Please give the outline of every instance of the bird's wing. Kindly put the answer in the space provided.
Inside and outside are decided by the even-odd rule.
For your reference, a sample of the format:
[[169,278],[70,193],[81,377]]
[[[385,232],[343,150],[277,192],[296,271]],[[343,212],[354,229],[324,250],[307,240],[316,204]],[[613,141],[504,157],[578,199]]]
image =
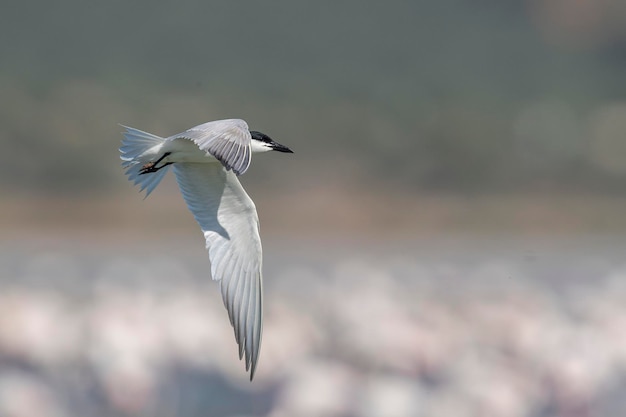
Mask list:
[[240,360],[245,353],[246,371],[251,369],[250,380],[254,376],[259,354],[262,331],[262,250],[259,232],[259,223],[255,205],[241,185],[236,175],[217,164],[185,163],[176,163],[173,167],[181,191],[189,209],[199,224],[205,236],[211,264],[211,272],[213,279],[220,282],[222,295],[239,347]]
[[251,159],[251,135],[246,122],[239,119],[222,120],[214,121],[199,125],[179,134],[170,137],[165,140],[172,140],[182,138],[192,140],[201,150],[209,153],[217,159],[229,170],[233,170],[237,175],[241,175],[248,169]]

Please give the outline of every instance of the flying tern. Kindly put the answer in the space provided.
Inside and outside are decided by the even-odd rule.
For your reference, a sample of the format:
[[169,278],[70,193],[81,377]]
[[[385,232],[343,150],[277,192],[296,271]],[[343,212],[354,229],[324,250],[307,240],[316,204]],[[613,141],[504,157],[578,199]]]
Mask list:
[[237,177],[245,173],[249,167],[252,153],[272,151],[292,153],[289,148],[276,142],[261,132],[249,130],[247,123],[239,119],[226,119],[202,124],[175,135],[164,138],[140,130],[125,126],[124,138],[120,149],[122,165],[129,180],[146,192],[146,197],[154,190],[169,169],[173,168],[180,190],[189,209],[200,226],[205,238],[210,260],[212,278],[220,283],[221,292],[239,348],[240,360],[245,356],[246,369],[253,380],[258,361],[262,332],[263,301],[262,286],[262,248],[259,233],[259,221],[254,203],[244,190]]

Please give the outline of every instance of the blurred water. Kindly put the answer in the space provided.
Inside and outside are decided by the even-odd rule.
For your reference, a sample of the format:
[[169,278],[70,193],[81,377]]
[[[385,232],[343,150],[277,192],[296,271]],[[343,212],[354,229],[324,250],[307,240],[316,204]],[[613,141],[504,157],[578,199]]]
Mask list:
[[0,243],[0,416],[183,416],[413,416],[436,417],[493,416],[510,417],[571,416],[616,416],[626,405],[621,393],[626,387],[626,240],[601,236],[557,240],[461,237],[381,242],[353,240],[322,242],[265,239],[265,272],[266,316],[261,360],[254,383],[250,383],[237,357],[234,339],[215,283],[208,279],[208,261],[199,236],[180,236],[168,241],[91,242],[83,238],[48,238]]

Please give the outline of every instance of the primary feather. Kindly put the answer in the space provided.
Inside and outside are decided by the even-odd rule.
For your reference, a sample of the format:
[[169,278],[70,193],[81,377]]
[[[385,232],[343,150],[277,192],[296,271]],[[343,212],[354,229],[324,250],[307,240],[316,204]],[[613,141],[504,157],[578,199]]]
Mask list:
[[216,164],[180,163],[174,165],[174,172],[181,191],[189,209],[193,214],[204,234],[211,263],[211,272],[213,279],[220,282],[222,295],[240,350],[240,358],[245,354],[246,369],[250,370],[251,380],[255,372],[259,354],[262,331],[262,251],[257,212],[254,204],[241,185],[235,174]]

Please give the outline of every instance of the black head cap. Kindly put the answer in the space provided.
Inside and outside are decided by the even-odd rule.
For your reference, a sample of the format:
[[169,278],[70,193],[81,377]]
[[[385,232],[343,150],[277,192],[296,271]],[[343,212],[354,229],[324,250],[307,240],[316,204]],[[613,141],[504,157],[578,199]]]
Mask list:
[[250,132],[252,139],[258,140],[269,144],[273,143],[273,140],[267,135],[258,131],[250,131]]

